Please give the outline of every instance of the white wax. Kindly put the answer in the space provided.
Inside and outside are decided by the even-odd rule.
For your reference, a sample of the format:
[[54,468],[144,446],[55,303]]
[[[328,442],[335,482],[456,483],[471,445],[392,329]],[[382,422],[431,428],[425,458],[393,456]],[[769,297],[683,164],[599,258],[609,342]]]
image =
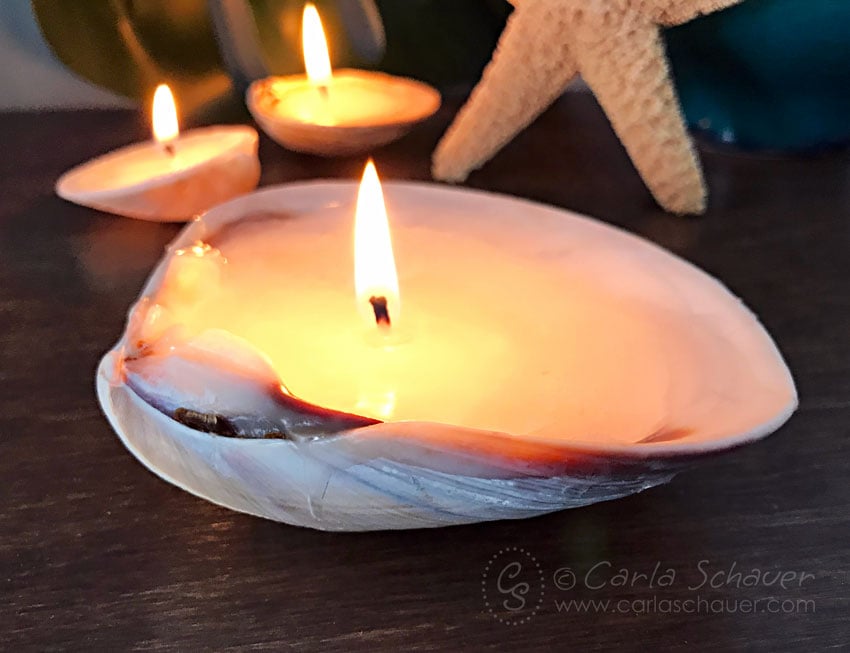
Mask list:
[[[712,305],[730,301],[718,285],[715,299],[711,283],[674,260],[678,282],[646,262],[660,258],[650,247],[588,222],[574,221],[571,228],[559,228],[557,213],[545,213],[526,226],[513,205],[493,214],[469,215],[453,203],[417,202],[417,192],[408,192],[400,203],[391,186],[386,192],[400,285],[402,315],[392,328],[402,332],[401,344],[379,347],[357,310],[353,287],[353,198],[323,206],[307,205],[293,213],[233,223],[207,240],[224,256],[175,257],[155,300],[167,310],[169,319],[195,332],[221,327],[245,338],[269,357],[283,382],[295,396],[322,406],[386,420],[422,420],[504,432],[600,441],[636,441],[664,429],[689,429],[693,419],[722,431],[728,418],[740,423],[742,407],[734,413],[717,409],[736,384],[758,383],[746,363],[747,347],[759,352],[761,344],[737,333],[742,347],[741,359],[712,363],[715,349],[728,356],[727,336],[743,328],[734,321],[701,329],[693,311],[712,312]],[[700,307],[691,307],[680,289],[691,283],[708,284]]]
[[322,89],[303,76],[293,76],[269,79],[266,88],[266,96],[261,104],[262,109],[268,116],[321,126],[364,127],[390,123],[401,123],[418,120],[432,112],[439,103],[438,97],[433,90],[417,82],[384,74],[365,71],[344,69],[335,72],[329,84]]
[[151,180],[182,174],[242,146],[246,139],[245,128],[234,128],[221,127],[199,129],[187,131],[171,143],[175,154],[169,155],[162,145],[152,140],[127,146],[95,159],[86,164],[84,168],[74,169],[76,174],[67,176],[64,186],[64,193],[69,194],[81,192],[97,192],[128,187]]

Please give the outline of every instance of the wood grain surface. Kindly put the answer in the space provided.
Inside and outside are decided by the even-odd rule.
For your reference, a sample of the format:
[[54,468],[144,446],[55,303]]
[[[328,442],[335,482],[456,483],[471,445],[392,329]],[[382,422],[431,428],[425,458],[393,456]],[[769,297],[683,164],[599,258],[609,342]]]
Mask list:
[[[124,316],[149,271],[179,227],[116,218],[66,203],[52,194],[53,181],[69,166],[145,135],[145,117],[125,111],[3,115],[0,121],[0,439],[0,647],[4,650],[131,650],[135,649],[344,651],[353,650],[594,650],[813,651],[849,648],[850,513],[850,163],[845,153],[807,159],[761,158],[702,151],[712,198],[709,213],[702,219],[671,218],[654,205],[591,96],[567,95],[472,179],[469,185],[521,196],[588,213],[655,241],[719,277],[757,313],[775,337],[799,384],[801,408],[784,429],[765,441],[684,473],[670,484],[626,499],[535,519],[426,531],[331,535],[264,521],[210,505],[155,478],[125,451],[99,411],[93,391],[95,364],[122,331]],[[384,178],[429,179],[429,154],[459,104],[450,100],[441,112],[406,138],[374,153]],[[261,147],[264,185],[299,179],[359,176],[363,159],[326,160],[288,153],[264,138]],[[796,573],[794,581],[745,587],[735,571],[752,571]],[[656,569],[674,571],[674,583],[660,587]],[[529,591],[510,582],[516,563]]]

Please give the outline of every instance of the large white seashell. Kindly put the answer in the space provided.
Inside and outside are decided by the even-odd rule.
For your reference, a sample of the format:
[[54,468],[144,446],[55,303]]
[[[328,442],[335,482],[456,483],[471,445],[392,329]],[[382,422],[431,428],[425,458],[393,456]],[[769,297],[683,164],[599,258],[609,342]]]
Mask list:
[[[392,216],[433,210],[436,224],[462,232],[468,223],[507,232],[508,240],[539,241],[552,267],[569,251],[583,251],[590,266],[602,243],[607,254],[629,259],[633,278],[609,278],[599,267],[599,293],[637,293],[642,279],[661,279],[665,289],[645,298],[659,315],[657,336],[677,344],[680,365],[671,369],[677,416],[651,433],[613,434],[611,438],[560,437],[551,430],[531,435],[417,421],[383,422],[311,406],[288,395],[274,367],[252,345],[233,335],[214,330],[188,337],[156,311],[168,268],[185,249],[253,213],[275,211],[290,215],[351,207],[356,184],[323,182],[268,188],[221,205],[183,230],[149,281],[120,342],[103,358],[97,374],[97,391],[103,409],[124,444],[145,465],[162,478],[212,502],[253,515],[318,529],[348,531],[429,527],[499,519],[523,518],[620,497],[666,482],[691,462],[765,437],[787,421],[797,403],[793,381],[772,340],[744,305],[711,277],[665,251],[632,235],[568,212],[512,198],[424,184],[389,183],[384,186]],[[250,415],[264,429],[286,431],[288,438],[254,439],[216,435],[172,418],[177,405],[203,414]],[[600,407],[629,398],[599,397]],[[137,337],[143,331],[154,344]]]

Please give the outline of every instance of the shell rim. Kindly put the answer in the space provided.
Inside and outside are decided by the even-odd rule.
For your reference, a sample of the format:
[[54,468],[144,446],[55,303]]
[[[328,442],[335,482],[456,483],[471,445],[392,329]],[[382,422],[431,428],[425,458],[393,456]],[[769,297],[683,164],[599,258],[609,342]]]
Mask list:
[[[562,448],[566,452],[596,457],[608,457],[621,462],[640,461],[651,459],[676,461],[722,453],[756,442],[769,436],[786,423],[797,408],[796,400],[773,419],[756,428],[738,435],[700,443],[634,443],[630,445],[601,445],[579,440],[571,440],[498,432],[501,437],[525,442]],[[217,434],[199,431],[179,422],[150,405],[125,383],[117,383],[107,370],[114,365],[114,356],[121,356],[123,339],[100,359],[97,369],[97,393],[102,410],[109,417],[111,412],[106,410],[107,401],[110,406],[112,402],[102,396],[101,378],[106,387],[120,386],[122,390],[132,396],[133,400],[158,413],[172,422],[175,428],[201,437],[231,439]],[[241,446],[290,446],[292,441],[281,438],[238,438]],[[441,427],[452,427],[478,433],[485,437],[492,432],[483,430],[435,422],[417,421],[405,421],[426,426],[430,424]],[[385,422],[330,434],[322,439],[340,438],[354,432],[403,421]],[[110,417],[110,422],[126,445],[126,440]]]

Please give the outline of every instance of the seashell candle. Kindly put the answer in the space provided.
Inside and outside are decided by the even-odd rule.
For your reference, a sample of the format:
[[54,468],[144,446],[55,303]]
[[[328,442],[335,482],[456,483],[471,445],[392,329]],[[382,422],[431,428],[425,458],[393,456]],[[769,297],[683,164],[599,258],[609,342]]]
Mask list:
[[360,189],[348,182],[317,182],[268,188],[223,204],[188,226],[171,247],[131,311],[125,334],[99,365],[97,388],[102,407],[123,442],[142,463],[166,480],[217,504],[279,521],[326,530],[365,530],[428,527],[531,516],[624,496],[663,483],[693,461],[763,438],[781,425],[797,406],[794,383],[772,340],[742,303],[713,278],[656,246],[604,224],[568,212],[504,196],[419,183],[388,183],[386,207],[374,167],[368,166]]
[[270,137],[283,146],[293,150],[326,156],[348,155],[366,151],[395,140],[407,133],[413,125],[432,115],[440,106],[440,94],[427,84],[410,79],[374,72],[350,69],[332,71],[325,37],[319,16],[313,4],[309,3],[304,8],[302,32],[306,74],[266,78],[253,83],[246,92],[246,103],[255,120]]
[[71,169],[57,181],[55,190],[60,197],[75,203],[124,216],[153,221],[186,221],[215,205],[256,188],[260,175],[257,131],[247,126],[217,126],[195,129],[180,135],[173,97],[167,85],[160,85],[155,92],[152,115],[154,141],[125,147]]

